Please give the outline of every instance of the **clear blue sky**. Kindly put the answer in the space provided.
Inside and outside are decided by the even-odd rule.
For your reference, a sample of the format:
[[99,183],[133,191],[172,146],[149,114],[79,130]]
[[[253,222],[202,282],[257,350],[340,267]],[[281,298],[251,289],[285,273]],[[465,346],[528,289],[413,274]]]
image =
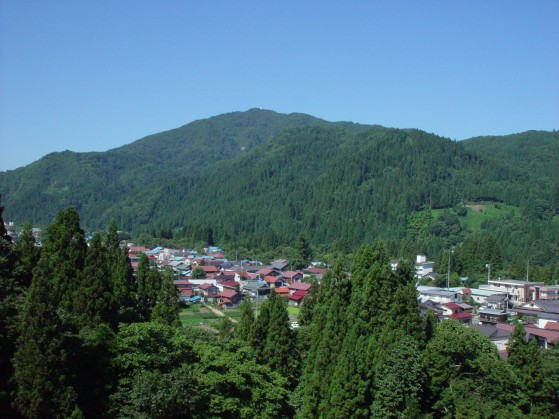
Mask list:
[[142,137],[222,113],[260,107],[284,113],[303,112],[332,121],[345,120],[403,128],[414,127],[454,139],[490,134],[501,135],[532,129],[559,130],[559,1],[332,1],[149,1],[139,0],[51,1],[7,0],[0,1],[0,170],[12,169],[29,163],[52,151],[104,151],[133,141]]

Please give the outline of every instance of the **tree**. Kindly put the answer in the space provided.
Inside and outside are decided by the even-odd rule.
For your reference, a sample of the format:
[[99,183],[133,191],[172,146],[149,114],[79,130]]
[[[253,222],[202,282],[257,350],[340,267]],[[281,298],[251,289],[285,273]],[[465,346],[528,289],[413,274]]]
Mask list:
[[151,317],[153,321],[160,322],[174,326],[180,326],[180,322],[179,318],[180,308],[179,304],[178,291],[173,282],[173,276],[171,271],[167,270],[163,273],[162,283],[157,298],[157,302],[154,307]]
[[206,276],[205,272],[203,268],[198,266],[192,271],[191,275],[193,279],[204,279]]
[[520,387],[529,400],[529,406],[526,413],[545,416],[549,412],[547,404],[549,396],[545,390],[545,384],[546,372],[543,368],[542,354],[534,339],[528,342],[526,340],[526,333],[523,323],[517,323],[509,340],[509,344],[507,350],[509,355],[507,360],[516,372],[520,382]]
[[269,315],[268,329],[266,335],[266,340],[263,349],[263,356],[267,363],[273,370],[278,372],[283,376],[289,379],[292,384],[294,383],[294,375],[295,371],[293,363],[292,354],[294,347],[294,338],[290,328],[289,317],[285,303],[276,293],[272,291],[268,299]]
[[316,299],[318,294],[319,284],[317,278],[312,275],[311,286],[308,293],[304,297],[298,319],[301,326],[310,325],[312,322],[313,310]]
[[383,360],[378,372],[379,377],[375,384],[375,395],[371,410],[373,417],[386,418],[398,418],[417,417],[421,410],[421,405],[424,397],[423,392],[425,387],[426,375],[422,354],[417,341],[411,337],[405,336],[394,347],[385,360]]
[[475,329],[465,327],[454,320],[447,320],[437,326],[435,336],[428,342],[425,353],[427,371],[430,379],[429,387],[430,397],[425,405],[437,416],[469,417],[482,410],[486,416],[501,417],[518,417],[522,414],[519,409],[525,401],[517,390],[518,383],[510,366],[501,359],[495,346],[483,335]]
[[47,236],[44,242],[39,262],[33,273],[33,279],[21,312],[16,352],[14,356],[14,378],[17,385],[14,405],[21,414],[31,417],[44,416],[69,416],[77,407],[78,394],[74,386],[78,372],[76,368],[80,340],[76,338],[75,313],[73,303],[79,277],[84,264],[87,249],[83,232],[79,225],[79,217],[74,208],[71,207],[59,213],[55,221],[47,230]]
[[235,331],[235,335],[247,343],[251,341],[252,332],[255,319],[251,301],[249,296],[246,294],[240,307],[240,318],[236,326]]
[[0,206],[0,376],[5,378],[0,381],[0,405],[5,406],[6,410],[5,414],[9,416],[13,413],[10,408],[10,400],[9,393],[14,390],[8,378],[12,376],[13,370],[10,360],[15,352],[15,347],[14,343],[17,337],[17,307],[24,291],[24,288],[14,275],[14,270],[18,263],[22,263],[17,259],[17,254],[12,247],[12,241],[5,228],[2,214],[4,207]]

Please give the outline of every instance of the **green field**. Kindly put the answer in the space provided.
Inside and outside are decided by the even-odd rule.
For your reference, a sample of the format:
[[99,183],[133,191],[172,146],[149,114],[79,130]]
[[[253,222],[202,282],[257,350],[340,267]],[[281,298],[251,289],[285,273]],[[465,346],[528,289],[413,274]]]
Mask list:
[[[481,202],[475,203],[471,202],[466,204],[467,208],[467,215],[459,218],[463,227],[470,231],[477,231],[481,229],[481,223],[485,220],[498,218],[502,218],[510,216],[516,217],[520,216],[520,208],[500,203],[488,202]],[[434,209],[432,212],[433,219],[435,220],[445,211],[449,211],[446,209]]]
[[199,304],[193,304],[188,307],[184,309],[182,309],[179,316],[180,320],[184,326],[207,325],[215,325],[215,323],[219,321],[219,317],[212,312],[207,308]]

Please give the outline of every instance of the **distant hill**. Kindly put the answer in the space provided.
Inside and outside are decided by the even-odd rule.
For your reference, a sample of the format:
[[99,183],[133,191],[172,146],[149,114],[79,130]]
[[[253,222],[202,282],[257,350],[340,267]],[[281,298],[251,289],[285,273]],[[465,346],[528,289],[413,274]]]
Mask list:
[[[417,227],[418,214],[425,208],[456,208],[465,202],[488,201],[510,205],[522,210],[511,222],[519,235],[515,252],[535,237],[533,223],[544,223],[536,228],[552,233],[553,219],[559,207],[558,190],[559,140],[555,132],[534,131],[502,137],[480,137],[458,142],[417,130],[403,130],[341,122],[329,122],[303,114],[281,114],[267,110],[254,109],[244,112],[235,112],[197,121],[176,129],[146,137],[126,146],[100,153],[53,153],[25,167],[0,174],[0,191],[5,208],[4,219],[17,221],[30,220],[36,225],[49,223],[60,208],[76,205],[86,229],[102,228],[114,217],[120,229],[201,240],[210,226],[219,240],[249,247],[271,247],[291,243],[297,235],[304,235],[316,248],[327,249],[340,241],[351,247],[380,238],[396,242],[415,240],[432,252],[461,241],[469,233],[445,227],[443,221],[427,220]],[[541,251],[543,260],[553,253],[550,247]]]

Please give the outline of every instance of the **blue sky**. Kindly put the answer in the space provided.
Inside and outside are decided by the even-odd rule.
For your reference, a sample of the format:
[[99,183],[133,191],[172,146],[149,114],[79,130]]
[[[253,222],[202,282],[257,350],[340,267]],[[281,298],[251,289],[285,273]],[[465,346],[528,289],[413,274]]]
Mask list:
[[218,114],[260,107],[284,113],[303,112],[332,121],[343,120],[402,128],[418,128],[457,140],[479,135],[502,135],[533,129],[553,130],[559,127],[559,1],[327,1],[152,1],[138,0],[54,1],[2,0],[0,10],[0,171],[23,166],[53,151],[104,151],[146,136]]

